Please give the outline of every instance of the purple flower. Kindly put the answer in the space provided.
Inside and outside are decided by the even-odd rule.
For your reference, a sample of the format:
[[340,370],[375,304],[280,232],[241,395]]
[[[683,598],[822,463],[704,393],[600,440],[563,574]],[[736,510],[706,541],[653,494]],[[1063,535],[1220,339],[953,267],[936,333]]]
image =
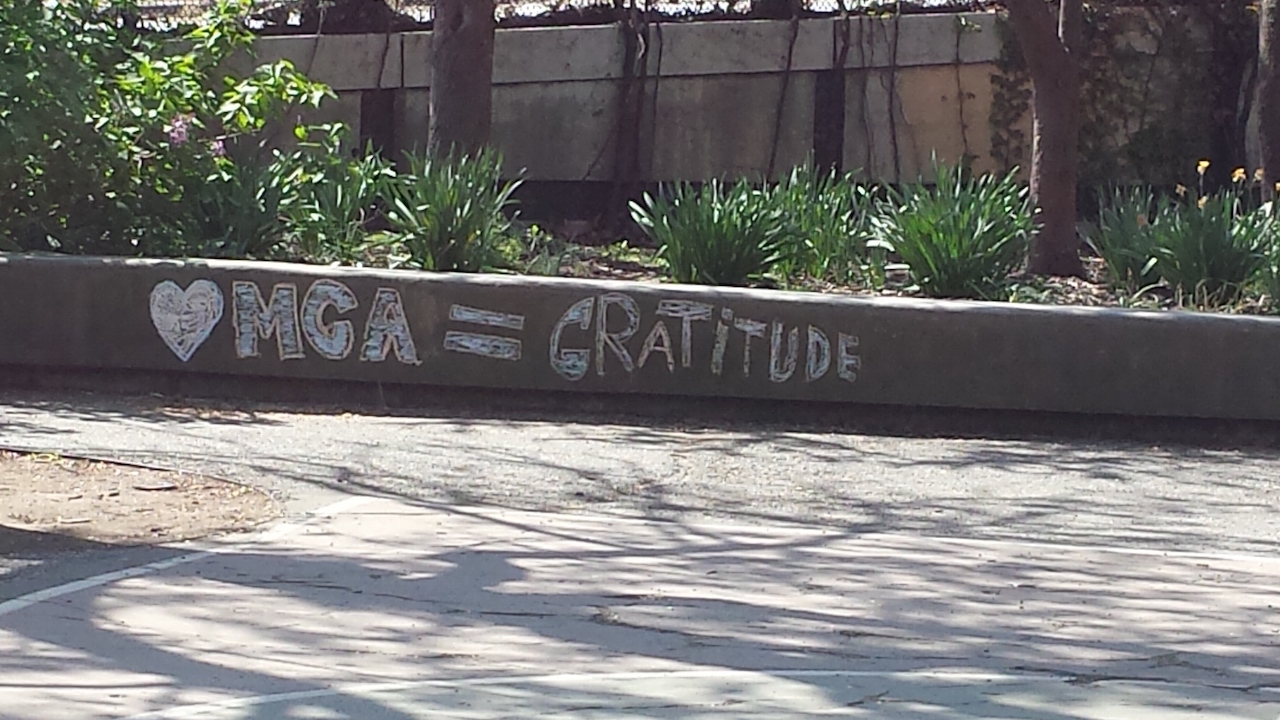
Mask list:
[[189,129],[192,123],[193,116],[184,114],[178,114],[165,129],[171,144],[175,146],[181,146],[187,142],[189,138]]
[[225,157],[226,153],[225,145],[223,139],[216,139],[210,143],[210,151],[213,156],[218,158]]

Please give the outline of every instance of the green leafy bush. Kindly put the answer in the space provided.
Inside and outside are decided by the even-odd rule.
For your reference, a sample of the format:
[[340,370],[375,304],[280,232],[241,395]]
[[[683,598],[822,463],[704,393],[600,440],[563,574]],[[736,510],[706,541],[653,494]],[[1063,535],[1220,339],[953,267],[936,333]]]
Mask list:
[[644,204],[630,202],[632,218],[658,246],[658,256],[666,263],[672,278],[679,282],[739,286],[761,282],[782,258],[790,227],[786,214],[769,192],[755,189],[744,180],[729,187],[715,180],[698,189],[688,184],[675,185],[669,198],[644,195]]
[[540,276],[558,276],[563,266],[574,261],[578,248],[562,237],[547,231],[535,224],[524,229],[519,236],[512,238],[512,246],[508,252],[516,260],[514,270],[520,274]]
[[1107,266],[1109,284],[1133,294],[1157,284],[1160,278],[1156,271],[1155,228],[1169,212],[1168,202],[1164,199],[1156,200],[1149,187],[1134,187],[1126,189],[1116,189],[1108,194],[1100,194],[1099,203],[1100,207],[1097,231],[1087,239],[1090,245]]
[[920,182],[891,191],[873,221],[878,244],[897,254],[908,268],[913,280],[926,295],[940,297],[994,299],[1000,296],[1009,276],[1024,260],[1033,226],[1028,190],[1013,175],[970,177],[959,167],[937,167],[937,184],[932,188]]
[[63,246],[76,249],[93,243],[102,232],[128,224],[127,209],[114,201],[120,192],[128,189],[129,161],[112,152],[111,144],[96,127],[110,91],[104,70],[124,61],[127,49],[137,44],[135,29],[122,25],[116,13],[98,11],[93,0],[70,0],[46,5],[38,0],[14,0],[0,3],[0,233],[9,249],[51,249],[46,238],[56,235]]
[[868,186],[856,182],[851,174],[821,173],[809,163],[796,168],[772,190],[772,199],[788,220],[788,242],[780,268],[782,274],[793,278],[800,275],[841,283],[855,282],[875,286],[883,283],[884,252],[866,245],[871,238],[870,218],[874,207],[874,197]]
[[[259,150],[254,137],[293,107],[314,106],[332,93],[325,86],[309,81],[286,60],[261,66],[244,78],[223,71],[228,57],[249,50],[253,36],[245,24],[250,0],[223,0],[197,25],[172,34],[145,32],[127,19],[139,16],[134,5],[126,0],[68,0],[51,4],[35,0],[13,0],[0,5],[0,237],[22,249],[57,248],[73,252],[186,254],[175,242],[187,236],[191,215],[219,208],[209,204],[208,184],[244,182],[259,169],[231,169],[228,163]],[[190,238],[196,251],[226,238]],[[242,215],[247,206],[237,199],[227,209]],[[228,226],[244,222],[239,215]]]
[[486,151],[477,155],[440,158],[411,155],[407,157],[408,168],[387,185],[387,218],[392,229],[385,237],[392,245],[395,264],[426,270],[475,272],[503,263],[502,251],[512,233],[512,225],[507,213],[515,203],[512,196],[520,181],[503,181],[501,159],[496,153]]
[[[1237,169],[1230,186],[1211,195],[1178,186],[1176,198],[1155,196],[1149,188],[1121,189],[1102,199],[1098,230],[1089,242],[1106,264],[1112,285],[1134,293],[1161,283],[1173,291],[1178,304],[1208,307],[1230,304],[1238,300],[1251,284],[1260,279],[1269,287],[1272,265],[1280,273],[1280,262],[1274,262],[1277,224],[1268,204],[1261,209],[1251,209],[1251,192],[1243,169]],[[1203,160],[1197,169],[1202,175],[1208,163]]]

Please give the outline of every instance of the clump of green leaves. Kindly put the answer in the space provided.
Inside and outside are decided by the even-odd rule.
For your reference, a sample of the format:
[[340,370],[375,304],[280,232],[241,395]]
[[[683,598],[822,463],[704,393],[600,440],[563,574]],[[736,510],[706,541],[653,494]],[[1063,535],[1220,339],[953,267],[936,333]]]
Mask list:
[[514,259],[513,265],[516,272],[527,275],[544,276],[557,276],[564,265],[572,262],[577,248],[564,239],[535,224],[525,227],[519,236],[511,238],[511,245],[506,254]]
[[138,43],[136,30],[123,24],[116,13],[99,11],[92,0],[73,0],[48,4],[35,0],[14,0],[0,4],[0,235],[9,249],[50,249],[48,238],[73,249],[91,245],[102,233],[128,224],[127,209],[116,202],[120,192],[128,189],[129,161],[113,152],[112,143],[100,132],[99,121],[106,111],[112,89],[105,71],[127,60],[127,50]]
[[804,276],[844,284],[852,282],[873,286],[882,285],[885,259],[882,249],[867,246],[871,236],[870,218],[874,209],[874,195],[867,185],[858,183],[851,174],[823,173],[807,163],[796,168],[771,191],[773,200],[788,220],[788,242],[779,274],[790,277]]
[[187,189],[180,201],[166,212],[167,223],[161,230],[150,230],[145,248],[148,254],[261,259],[275,257],[284,243],[287,230],[283,207],[291,190],[284,163],[251,157],[239,162],[222,162],[203,184]]
[[1276,216],[1280,210],[1273,201],[1262,204],[1256,212],[1271,219],[1272,226],[1264,260],[1258,278],[1260,289],[1265,295],[1267,303],[1273,312],[1280,309],[1280,216]]
[[288,154],[277,154],[277,161],[286,169],[285,184],[290,190],[283,208],[288,227],[288,255],[294,258],[314,263],[360,265],[369,261],[369,235],[379,229],[390,187],[398,180],[393,166],[370,146],[362,154],[350,159],[342,148],[347,129],[339,123],[312,128],[319,133],[319,139],[312,139],[309,133],[301,131],[299,148]]
[[1175,292],[1179,303],[1203,307],[1226,305],[1236,301],[1249,283],[1257,278],[1266,264],[1268,253],[1274,251],[1276,225],[1271,213],[1248,210],[1240,192],[1232,187],[1212,195],[1196,197],[1191,193],[1184,202],[1173,205],[1169,211],[1160,214],[1152,226],[1156,271]]
[[1017,180],[1014,173],[971,177],[963,168],[937,166],[937,183],[931,187],[921,182],[890,190],[873,222],[876,236],[874,244],[896,253],[908,269],[912,280],[924,294],[935,297],[993,299],[1001,296],[1009,275],[1023,263],[1033,226],[1028,189]]
[[1171,291],[1177,304],[1205,308],[1235,304],[1250,287],[1261,281],[1265,290],[1280,290],[1280,249],[1277,245],[1277,220],[1269,204],[1257,209],[1254,192],[1242,167],[1234,171],[1230,185],[1214,193],[1204,193],[1203,178],[1209,161],[1201,161],[1197,168],[1203,182],[1193,191],[1179,184],[1175,196],[1157,196],[1147,187],[1114,192],[1103,199],[1098,229],[1088,241],[1107,265],[1111,284],[1135,295],[1158,284]]
[[501,157],[487,150],[472,156],[464,155],[439,158],[428,155],[407,155],[406,160],[408,167],[387,184],[387,219],[392,230],[384,236],[391,245],[395,264],[425,270],[476,272],[502,264],[505,260],[503,250],[512,234],[512,224],[509,215],[515,203],[512,197],[520,182],[503,180]]
[[760,283],[782,258],[789,231],[789,219],[769,191],[753,188],[745,179],[729,186],[714,180],[700,188],[682,182],[671,188],[669,197],[644,194],[643,203],[630,203],[632,218],[657,245],[659,257],[666,263],[670,276],[678,282],[738,286]]
[[1134,187],[1126,189],[1115,189],[1108,193],[1099,193],[1099,218],[1096,231],[1088,239],[1089,244],[1106,265],[1109,285],[1133,296],[1159,282],[1159,275],[1156,271],[1155,226],[1169,213],[1169,205],[1166,199],[1156,199],[1149,187]]

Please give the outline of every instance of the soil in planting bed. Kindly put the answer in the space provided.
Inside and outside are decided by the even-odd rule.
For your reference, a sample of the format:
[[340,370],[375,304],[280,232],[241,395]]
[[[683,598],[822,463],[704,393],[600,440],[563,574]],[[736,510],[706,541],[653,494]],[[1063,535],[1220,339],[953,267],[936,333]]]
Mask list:
[[[1241,314],[1275,314],[1278,306],[1271,298],[1245,295],[1226,305],[1203,306],[1195,304],[1190,298],[1179,299],[1174,292],[1163,286],[1148,288],[1131,296],[1108,284],[1105,263],[1098,257],[1083,257],[1084,277],[1044,277],[1021,273],[1009,277],[1001,301],[1025,304],[1124,308],[1146,310],[1181,310]],[[653,248],[597,241],[587,230],[578,234],[589,238],[589,242],[560,240],[564,245],[551,255],[522,258],[523,267],[518,269],[526,274],[607,280],[625,280],[656,283],[668,281]],[[758,287],[861,297],[927,297],[915,287],[904,270],[890,269],[883,287],[871,288],[806,277],[787,281],[766,281]]]
[[193,539],[215,534],[249,530],[279,515],[275,502],[267,494],[247,486],[201,476],[49,455],[0,452],[0,557],[36,550],[52,550],[75,546],[78,540],[117,545],[157,544]]

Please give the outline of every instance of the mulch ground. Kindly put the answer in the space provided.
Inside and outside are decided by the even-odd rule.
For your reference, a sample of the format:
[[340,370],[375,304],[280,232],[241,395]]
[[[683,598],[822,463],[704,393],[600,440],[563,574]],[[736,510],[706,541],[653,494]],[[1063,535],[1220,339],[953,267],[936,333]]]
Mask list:
[[120,545],[156,544],[188,540],[211,535],[249,530],[279,515],[276,503],[265,493],[247,486],[201,476],[48,455],[0,452],[0,557],[39,548],[67,545],[57,538]]

